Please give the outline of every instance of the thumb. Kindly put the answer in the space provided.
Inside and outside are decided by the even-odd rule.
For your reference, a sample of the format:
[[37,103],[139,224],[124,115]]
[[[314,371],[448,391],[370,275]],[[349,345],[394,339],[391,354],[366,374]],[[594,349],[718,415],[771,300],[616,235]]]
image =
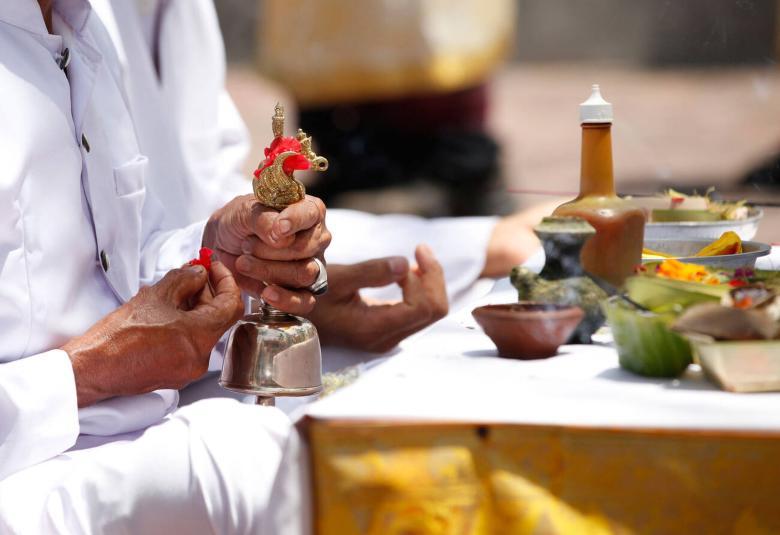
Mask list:
[[[243,314],[244,308],[241,296],[241,292],[231,272],[225,265],[220,262],[214,262],[211,266],[210,274],[214,295],[208,304],[210,319],[216,324],[222,327],[226,328],[236,321]],[[199,303],[196,309],[201,308],[205,310],[204,303]]]
[[405,257],[398,256],[373,259],[351,265],[328,265],[329,281],[331,288],[337,291],[345,290],[351,292],[364,288],[373,287],[383,287],[403,280],[409,274],[409,263]]
[[208,278],[206,270],[203,266],[196,265],[194,266],[184,266],[183,268],[171,270],[157,283],[157,287],[168,297],[178,309],[204,288]]

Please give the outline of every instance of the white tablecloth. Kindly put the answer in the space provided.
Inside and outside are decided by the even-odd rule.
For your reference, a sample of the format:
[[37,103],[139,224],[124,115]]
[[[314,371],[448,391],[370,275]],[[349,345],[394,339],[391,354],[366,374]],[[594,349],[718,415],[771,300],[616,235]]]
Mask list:
[[[606,345],[571,345],[560,348],[558,356],[544,360],[524,361],[497,358],[494,346],[471,318],[471,310],[478,304],[513,302],[517,295],[505,278],[485,297],[454,313],[420,336],[403,345],[401,351],[363,374],[357,382],[305,408],[302,413],[316,418],[463,421],[584,426],[780,431],[780,393],[752,394],[734,394],[721,391],[707,381],[695,366],[679,379],[667,380],[638,377],[619,368],[615,349]],[[780,270],[780,247],[774,247],[771,255],[761,260],[757,267]]]

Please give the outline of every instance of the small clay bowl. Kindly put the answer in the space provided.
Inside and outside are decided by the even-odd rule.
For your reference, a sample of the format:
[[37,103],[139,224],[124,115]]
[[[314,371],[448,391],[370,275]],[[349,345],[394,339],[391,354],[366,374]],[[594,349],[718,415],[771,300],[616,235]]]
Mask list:
[[521,301],[513,304],[489,305],[478,307],[472,311],[473,317],[495,344],[501,357],[524,359],[534,359],[550,357],[556,354],[559,346],[567,341],[585,315],[579,307],[573,306]]

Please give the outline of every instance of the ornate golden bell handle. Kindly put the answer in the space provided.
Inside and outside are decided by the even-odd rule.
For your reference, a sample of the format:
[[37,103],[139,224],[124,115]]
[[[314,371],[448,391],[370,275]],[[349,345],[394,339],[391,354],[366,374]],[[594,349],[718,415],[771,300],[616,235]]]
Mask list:
[[261,171],[260,176],[253,181],[253,188],[256,197],[261,204],[281,211],[289,205],[302,200],[305,196],[305,186],[292,176],[285,173],[283,166],[285,159],[298,154],[292,150],[279,154],[270,166]]

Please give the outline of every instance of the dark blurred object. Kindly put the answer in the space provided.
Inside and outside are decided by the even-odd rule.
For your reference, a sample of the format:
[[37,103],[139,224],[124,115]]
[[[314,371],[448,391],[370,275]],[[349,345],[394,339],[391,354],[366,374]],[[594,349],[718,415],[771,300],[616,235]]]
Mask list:
[[518,26],[515,49],[517,58],[528,61],[616,61],[652,66],[691,65],[761,64],[775,63],[778,59],[778,2],[774,0],[678,0],[661,2],[657,0],[590,0],[586,2],[568,0],[551,2],[542,0],[517,0]]
[[750,171],[743,181],[746,184],[759,187],[770,187],[780,189],[780,153],[770,161]]
[[[778,0],[733,0],[727,1],[697,0],[678,0],[674,2],[666,2],[654,18],[652,47],[649,62],[655,65],[685,65],[693,64],[712,65],[735,64],[760,64],[775,63],[778,58]],[[654,0],[644,0],[656,6],[658,2]]]
[[484,84],[477,87],[446,94],[412,97],[362,104],[329,106],[307,109],[300,111],[300,126],[318,140],[319,151],[328,156],[331,165],[328,172],[308,188],[311,193],[324,199],[330,205],[339,205],[339,195],[349,191],[375,191],[406,184],[433,185],[443,191],[448,207],[428,208],[441,213],[423,215],[469,215],[489,212],[493,209],[484,202],[486,189],[497,187],[499,147],[483,129],[487,104],[487,93]]
[[257,28],[260,24],[259,19],[261,13],[257,2],[242,0],[216,0],[214,4],[217,12],[228,61],[233,63],[244,62],[251,62],[254,57]]

